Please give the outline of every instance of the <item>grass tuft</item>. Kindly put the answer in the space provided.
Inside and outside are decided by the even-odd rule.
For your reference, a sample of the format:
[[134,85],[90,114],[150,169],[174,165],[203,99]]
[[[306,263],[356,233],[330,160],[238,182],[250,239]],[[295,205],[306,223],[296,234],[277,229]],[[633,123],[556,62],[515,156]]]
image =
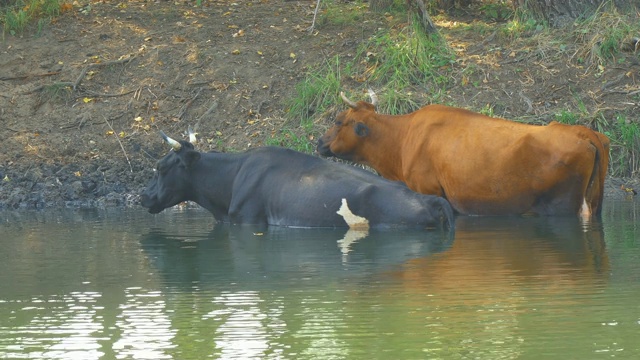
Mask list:
[[0,22],[3,28],[3,34],[7,33],[13,36],[24,32],[27,27],[35,22],[38,31],[41,31],[45,23],[47,23],[53,18],[61,13],[63,0],[4,0],[0,5]]

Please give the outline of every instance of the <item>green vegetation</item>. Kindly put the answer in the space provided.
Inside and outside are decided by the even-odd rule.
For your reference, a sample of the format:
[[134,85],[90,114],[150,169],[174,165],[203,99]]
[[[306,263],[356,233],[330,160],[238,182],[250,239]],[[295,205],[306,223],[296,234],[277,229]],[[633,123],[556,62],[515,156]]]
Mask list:
[[632,120],[623,114],[619,113],[614,116],[614,121],[610,123],[602,117],[598,124],[601,132],[608,136],[611,141],[610,160],[610,175],[620,177],[632,176],[640,171],[640,127],[637,121]]
[[45,25],[54,17],[60,14],[62,7],[62,0],[5,0],[0,5],[0,22],[3,28],[3,34],[15,35],[23,32],[30,25],[35,24],[39,33]]
[[[299,121],[307,138],[312,137],[313,119],[333,113],[342,108],[342,101],[339,95],[340,91],[345,91],[349,97],[359,101],[360,96],[351,94],[348,88],[344,87],[344,83],[361,83],[384,92],[385,96],[378,104],[379,111],[396,114],[413,111],[424,103],[423,99],[418,100],[417,93],[426,93],[434,100],[442,99],[449,79],[447,74],[454,59],[454,55],[443,38],[438,35],[428,35],[423,33],[415,22],[397,32],[384,29],[367,39],[359,48],[357,54],[346,62],[342,62],[337,56],[324,62],[308,72],[306,77],[297,87],[297,96],[291,99],[288,105],[288,118],[293,121]],[[343,9],[341,13],[342,19],[349,18],[356,22],[357,15],[350,15]],[[280,143],[284,135],[291,134],[286,130],[274,138],[275,143]],[[362,6],[347,8],[359,13]],[[314,146],[306,146],[312,150]]]

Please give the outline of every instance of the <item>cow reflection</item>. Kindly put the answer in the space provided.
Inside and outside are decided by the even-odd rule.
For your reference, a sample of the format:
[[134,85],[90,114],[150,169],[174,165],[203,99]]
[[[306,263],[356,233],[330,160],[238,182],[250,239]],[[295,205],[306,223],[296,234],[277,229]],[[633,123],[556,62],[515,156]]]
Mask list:
[[285,281],[288,276],[291,282],[310,279],[321,281],[342,276],[365,276],[399,267],[410,259],[429,256],[447,249],[453,240],[452,232],[444,231],[427,232],[418,230],[355,232],[350,229],[347,233],[342,229],[303,229],[276,227],[271,228],[217,224],[207,236],[195,238],[156,231],[144,235],[141,241],[142,248],[163,277],[170,285],[190,288],[196,282],[201,285],[230,283],[255,285],[265,283],[265,279],[276,277]]
[[[433,358],[448,356],[452,345],[459,354],[472,354],[476,358],[519,358],[528,337],[521,329],[535,329],[534,331],[558,333],[580,331],[575,322],[566,321],[567,317],[579,320],[594,299],[593,294],[606,287],[610,267],[601,224],[591,223],[590,228],[584,228],[579,220],[573,217],[559,218],[462,217],[457,218],[456,236],[451,248],[433,256],[408,260],[399,270],[390,272],[386,275],[398,290],[391,294],[383,288],[378,296],[400,309],[395,324],[408,324],[419,322],[426,328],[424,333],[402,335],[407,343],[429,339],[425,347]],[[402,329],[390,326],[383,331],[401,333]]]

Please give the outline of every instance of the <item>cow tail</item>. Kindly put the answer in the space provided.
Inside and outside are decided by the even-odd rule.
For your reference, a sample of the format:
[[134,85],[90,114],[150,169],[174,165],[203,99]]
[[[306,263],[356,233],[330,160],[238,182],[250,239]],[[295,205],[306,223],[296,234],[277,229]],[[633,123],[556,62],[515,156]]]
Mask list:
[[449,230],[453,230],[454,228],[455,219],[453,211],[451,206],[447,200],[439,196],[440,207],[440,211],[443,222],[444,227]]
[[589,203],[591,210],[594,215],[601,215],[602,204],[604,193],[604,184],[608,168],[609,154],[609,143],[607,138],[605,141],[594,133],[592,141],[595,150],[594,165],[587,187],[585,198]]

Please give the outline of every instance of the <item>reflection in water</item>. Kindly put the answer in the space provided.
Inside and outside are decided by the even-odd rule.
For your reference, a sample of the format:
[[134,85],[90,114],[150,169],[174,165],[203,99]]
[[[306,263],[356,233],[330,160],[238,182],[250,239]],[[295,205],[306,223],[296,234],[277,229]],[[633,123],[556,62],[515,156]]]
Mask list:
[[211,232],[209,236],[198,241],[188,241],[164,232],[152,231],[142,237],[141,245],[155,266],[159,268],[167,284],[181,286],[190,286],[194,284],[204,287],[232,282],[247,285],[251,288],[268,286],[268,280],[281,280],[296,285],[300,282],[321,282],[330,279],[336,280],[342,277],[367,276],[375,272],[399,266],[409,259],[425,256],[445,250],[452,242],[447,233],[406,230],[394,232],[373,231],[349,243],[349,251],[345,254],[340,241],[353,231],[338,229],[302,229],[274,227],[266,231],[250,226],[217,225]]
[[[104,354],[100,350],[99,340],[102,327],[96,303],[101,294],[91,292],[75,292],[68,295],[46,299],[35,298],[24,301],[6,302],[1,305],[11,309],[5,320],[18,329],[11,338],[12,343],[4,348],[4,352],[0,352],[0,357],[17,359],[26,358],[61,359],[99,359]],[[6,333],[5,327],[0,327],[0,334]]]
[[640,288],[640,231],[634,209],[624,208],[606,216],[605,226],[596,222],[585,228],[574,218],[459,217],[453,239],[441,232],[381,231],[354,235],[339,229],[260,229],[247,226],[214,226],[208,213],[195,211],[171,212],[152,217],[143,212],[58,214],[37,213],[33,221],[13,214],[0,219],[0,358],[85,359],[205,359],[311,359],[378,358],[401,359],[446,358],[508,359],[625,357],[640,356],[637,334],[640,329]]
[[268,333],[265,325],[266,321],[272,322],[278,318],[278,314],[271,313],[272,318],[261,312],[259,305],[262,301],[256,291],[245,291],[234,293],[226,292],[214,297],[213,302],[218,308],[205,315],[203,319],[210,318],[222,324],[217,326],[215,337],[216,351],[221,359],[233,358],[256,359],[261,357],[269,348]]
[[[426,309],[418,313],[426,320],[430,342],[425,350],[434,356],[442,356],[452,345],[472,357],[491,358],[516,358],[522,356],[525,337],[519,329],[538,327],[537,318],[550,316],[558,321],[545,330],[551,337],[547,343],[552,350],[553,334],[560,337],[581,327],[584,308],[593,305],[583,300],[604,291],[609,275],[609,263],[601,225],[593,222],[587,230],[576,218],[499,218],[459,217],[457,221],[456,240],[449,250],[432,257],[409,260],[401,270],[391,274],[402,282],[408,301],[400,305]],[[450,328],[460,329],[452,336]]]
[[113,350],[121,357],[137,359],[168,359],[172,358],[166,351],[175,347],[172,340],[176,333],[167,314],[165,300],[161,291],[150,291],[136,287],[125,289],[126,302],[119,307],[121,311],[115,326],[122,332],[119,338],[113,345]]

